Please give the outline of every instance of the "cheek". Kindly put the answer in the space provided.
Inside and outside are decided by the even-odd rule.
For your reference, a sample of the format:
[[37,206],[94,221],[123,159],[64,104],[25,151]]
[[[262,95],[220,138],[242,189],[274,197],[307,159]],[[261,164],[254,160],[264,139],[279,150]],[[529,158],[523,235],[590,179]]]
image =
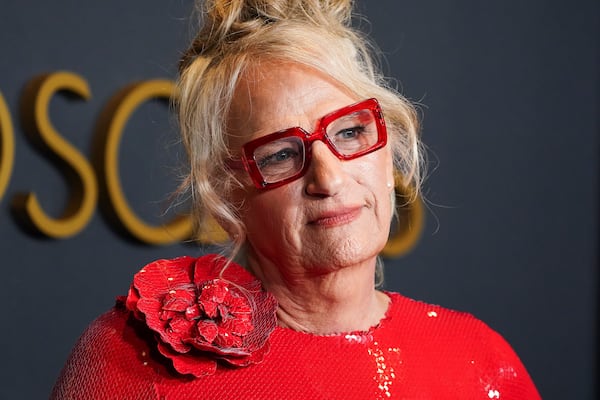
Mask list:
[[245,223],[249,234],[253,231],[255,231],[260,224],[263,223],[265,224],[269,222],[270,218],[268,218],[269,213],[268,212],[269,206],[268,202],[262,201],[258,199],[254,198],[247,198],[244,202],[241,211],[241,216]]
[[244,206],[241,211],[242,218],[245,222],[248,230],[248,234],[253,234],[265,237],[272,237],[271,233],[284,231],[286,227],[285,225],[293,218],[291,210],[287,205],[296,203],[291,196],[289,191],[286,186],[263,192],[255,192],[246,197],[244,202]]
[[393,190],[394,180],[394,170],[391,156],[387,150],[384,154],[383,151],[380,153],[374,153],[364,157],[364,161],[356,175],[356,180],[360,183],[371,188],[375,192],[379,194],[381,191],[388,192],[388,193]]
[[380,158],[381,164],[380,169],[385,175],[384,180],[385,178],[386,186],[389,182],[391,184],[393,190],[394,180],[394,169],[393,156],[390,143],[389,143],[381,150],[382,154]]
[[360,180],[362,185],[366,186],[372,194],[374,206],[380,223],[386,225],[391,221],[393,210],[394,183],[393,170],[393,165],[390,153],[386,151],[387,152],[378,157],[375,157],[365,165],[361,172]]

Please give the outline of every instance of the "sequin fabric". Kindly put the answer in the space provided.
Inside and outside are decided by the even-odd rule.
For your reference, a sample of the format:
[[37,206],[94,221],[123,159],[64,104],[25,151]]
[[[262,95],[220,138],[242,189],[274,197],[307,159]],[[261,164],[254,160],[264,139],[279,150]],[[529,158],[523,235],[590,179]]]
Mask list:
[[539,394],[520,360],[504,339],[486,325],[470,315],[415,301],[394,293],[388,293],[391,301],[387,314],[379,325],[366,332],[351,332],[337,335],[319,336],[277,327],[270,337],[271,349],[263,363],[243,368],[220,366],[214,376],[199,378],[177,375],[151,347],[152,338],[123,309],[114,309],[91,324],[74,349],[51,395],[51,399],[215,399],[350,399],[403,399],[408,400],[443,399],[540,399]]

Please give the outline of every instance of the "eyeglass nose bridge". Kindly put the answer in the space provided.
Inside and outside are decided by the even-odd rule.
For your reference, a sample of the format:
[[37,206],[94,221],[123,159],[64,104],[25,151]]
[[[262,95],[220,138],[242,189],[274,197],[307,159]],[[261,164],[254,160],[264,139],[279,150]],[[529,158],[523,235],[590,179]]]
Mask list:
[[303,140],[305,149],[304,154],[305,159],[303,171],[305,172],[308,168],[310,164],[312,157],[312,145],[317,141],[323,142],[326,146],[338,159],[343,160],[346,158],[343,154],[338,151],[334,145],[329,139],[326,132],[326,128],[319,123],[316,129],[311,133],[308,132],[302,128],[297,128],[303,132],[304,136]]

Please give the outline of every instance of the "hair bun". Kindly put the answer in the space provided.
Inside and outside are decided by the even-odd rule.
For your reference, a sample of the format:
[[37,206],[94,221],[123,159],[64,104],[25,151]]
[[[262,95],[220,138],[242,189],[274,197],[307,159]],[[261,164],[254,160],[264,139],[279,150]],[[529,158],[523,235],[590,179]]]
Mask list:
[[225,28],[233,27],[236,23],[240,24],[260,22],[272,22],[289,19],[294,20],[305,20],[320,24],[340,23],[345,24],[349,22],[352,8],[352,0],[206,0],[206,15],[215,22],[221,22]]
[[181,60],[180,69],[186,67],[191,59],[200,54],[206,54],[218,48],[223,44],[231,42],[241,37],[252,33],[270,24],[285,20],[305,22],[334,30],[340,27],[348,26],[350,22],[353,4],[353,0],[206,0],[198,2],[202,27],[189,50]]

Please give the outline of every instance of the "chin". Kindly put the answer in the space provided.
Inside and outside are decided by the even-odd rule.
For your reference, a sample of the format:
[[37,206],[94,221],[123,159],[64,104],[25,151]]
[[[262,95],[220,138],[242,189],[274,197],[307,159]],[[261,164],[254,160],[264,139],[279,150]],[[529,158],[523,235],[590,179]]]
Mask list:
[[362,237],[361,240],[353,240],[346,237],[346,240],[338,241],[333,244],[323,244],[321,249],[328,249],[326,254],[320,253],[320,260],[314,260],[319,264],[332,269],[337,270],[354,266],[360,263],[368,263],[372,261],[374,267],[376,258],[379,253],[383,248],[385,243],[378,245],[373,241],[366,240]]

